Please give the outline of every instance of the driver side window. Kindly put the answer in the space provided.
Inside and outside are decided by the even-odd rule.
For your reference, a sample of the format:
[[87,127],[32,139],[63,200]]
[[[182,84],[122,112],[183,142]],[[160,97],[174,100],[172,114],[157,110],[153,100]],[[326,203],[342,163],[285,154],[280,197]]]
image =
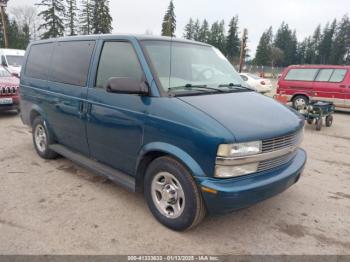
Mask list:
[[95,86],[99,88],[105,88],[109,78],[113,77],[117,77],[124,78],[124,77],[131,78],[141,82],[143,77],[143,72],[136,54],[131,44],[127,42],[106,42],[103,47],[103,49],[100,58],[97,74],[96,82]]

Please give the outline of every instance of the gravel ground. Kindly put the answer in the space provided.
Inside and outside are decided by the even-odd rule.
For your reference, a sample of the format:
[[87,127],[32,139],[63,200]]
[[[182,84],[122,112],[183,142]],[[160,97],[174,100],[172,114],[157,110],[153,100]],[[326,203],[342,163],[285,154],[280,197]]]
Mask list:
[[350,254],[350,113],[336,113],[333,127],[316,132],[313,126],[306,126],[303,148],[308,152],[308,162],[302,177],[298,183],[285,192],[273,198],[246,209],[225,216],[209,217],[195,229],[184,233],[173,232],[162,226],[152,217],[141,195],[130,193],[106,180],[96,176],[66,159],[47,161],[39,158],[33,149],[30,130],[23,126],[19,117],[10,113],[0,114],[0,254]]

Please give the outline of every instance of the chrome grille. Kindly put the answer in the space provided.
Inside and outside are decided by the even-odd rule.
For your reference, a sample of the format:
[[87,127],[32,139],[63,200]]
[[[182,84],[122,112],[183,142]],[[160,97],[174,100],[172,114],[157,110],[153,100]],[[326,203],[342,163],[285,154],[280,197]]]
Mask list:
[[293,152],[293,153],[288,154],[275,158],[259,162],[258,169],[259,170],[256,172],[261,172],[272,169],[277,167],[282,166],[288,163],[295,157],[296,153],[297,152]]
[[284,148],[298,145],[301,141],[302,139],[303,133],[302,129],[298,131],[284,136],[276,137],[271,139],[267,139],[262,141],[262,151],[263,153],[270,152],[282,149]]
[[17,87],[13,86],[14,87],[0,87],[0,95],[7,95],[16,94],[17,90]]

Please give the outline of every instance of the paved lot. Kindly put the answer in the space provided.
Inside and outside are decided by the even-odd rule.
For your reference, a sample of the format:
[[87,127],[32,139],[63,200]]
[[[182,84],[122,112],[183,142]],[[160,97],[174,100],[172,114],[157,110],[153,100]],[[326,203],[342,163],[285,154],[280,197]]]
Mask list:
[[33,150],[30,130],[23,126],[18,116],[4,113],[0,118],[0,254],[7,254],[246,254],[350,254],[350,114],[336,113],[333,128],[324,128],[321,132],[317,132],[309,125],[306,129],[303,146],[307,151],[309,158],[305,172],[297,184],[282,194],[250,208],[224,216],[207,218],[200,226],[188,232],[178,233],[169,230],[158,223],[151,215],[141,195],[131,193],[77,166],[70,161],[62,158],[54,161],[46,161],[39,158]]

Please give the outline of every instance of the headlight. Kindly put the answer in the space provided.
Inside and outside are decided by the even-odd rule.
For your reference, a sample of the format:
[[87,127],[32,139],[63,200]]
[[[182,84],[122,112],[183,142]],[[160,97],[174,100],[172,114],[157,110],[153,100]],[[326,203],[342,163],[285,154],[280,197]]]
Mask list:
[[223,144],[219,146],[217,154],[218,157],[236,157],[247,156],[256,154],[261,153],[262,142],[260,141],[254,141],[252,142],[239,143],[231,144]]
[[[220,161],[225,161],[226,157],[230,162],[236,158],[254,155],[258,154],[262,152],[262,141],[253,141],[251,142],[238,143],[230,144],[223,144],[218,147],[217,157],[220,158]],[[224,165],[217,164],[215,170],[215,177],[220,178],[227,178],[240,176],[257,172],[259,163],[257,161],[252,163],[232,165]]]
[[215,171],[215,177],[220,178],[227,178],[236,177],[248,174],[257,172],[258,168],[258,163],[252,163],[248,164],[233,166],[225,166],[217,165]]

